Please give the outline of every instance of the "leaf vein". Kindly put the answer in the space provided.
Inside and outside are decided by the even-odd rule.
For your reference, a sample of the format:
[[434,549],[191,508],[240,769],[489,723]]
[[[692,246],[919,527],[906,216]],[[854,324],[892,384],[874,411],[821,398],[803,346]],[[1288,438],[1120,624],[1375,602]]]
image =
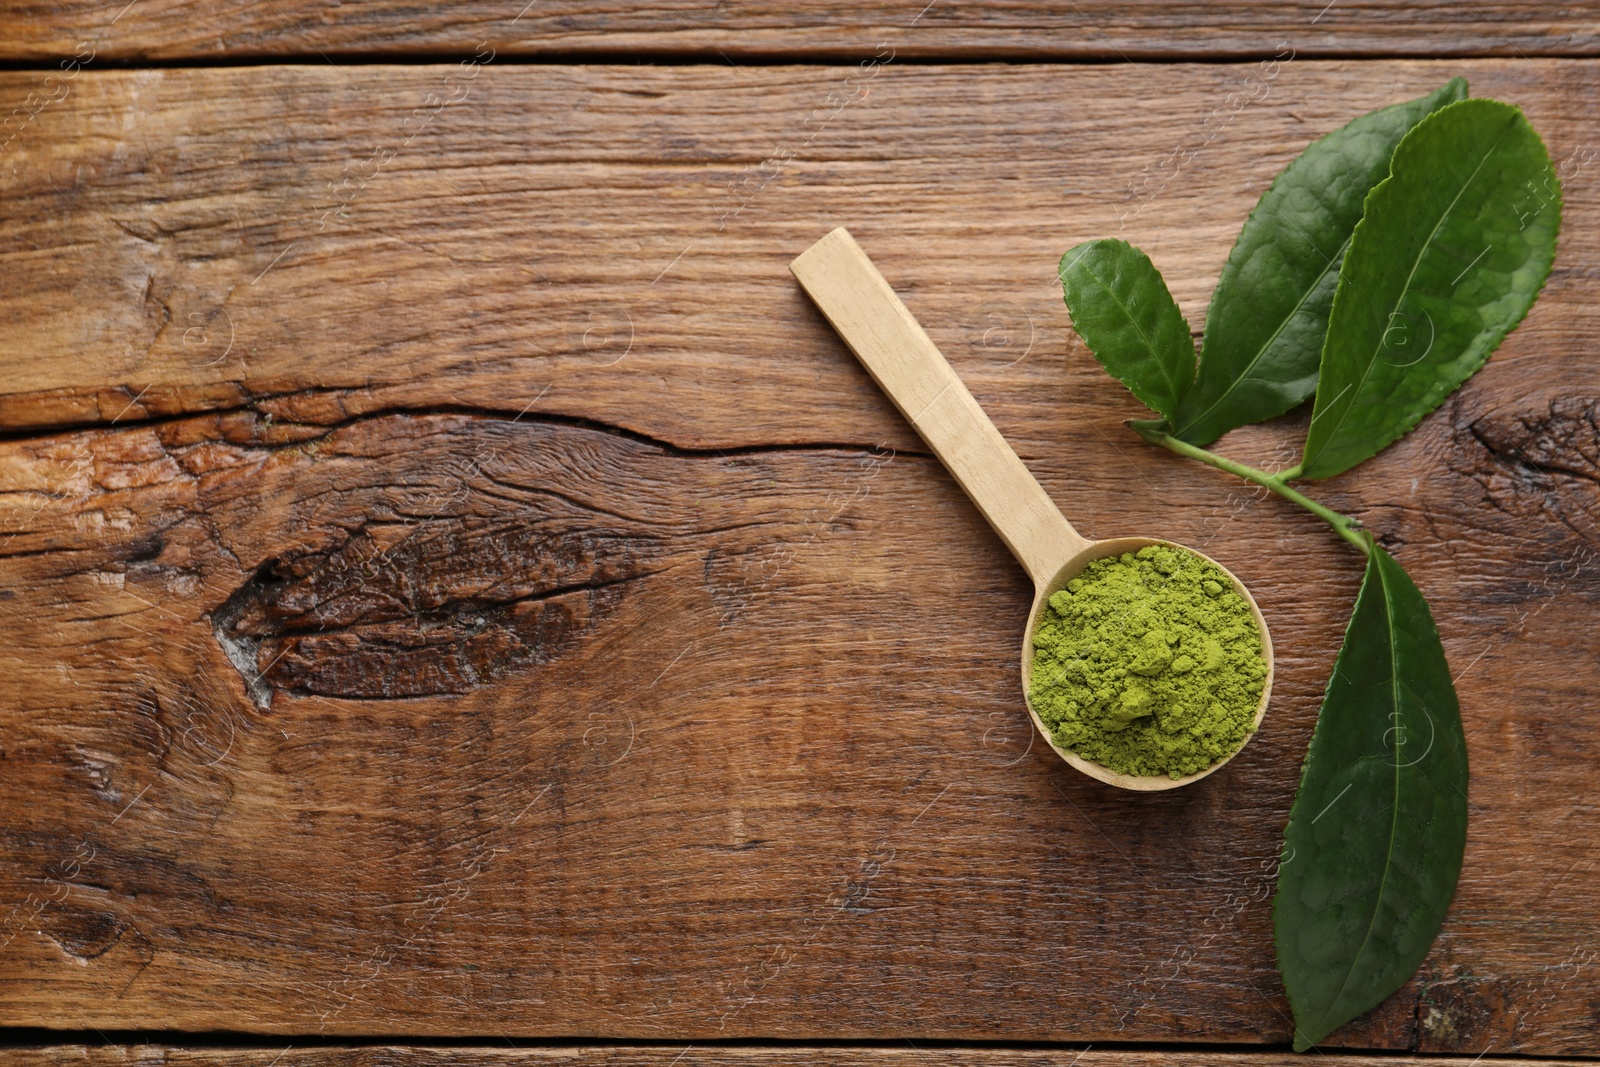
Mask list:
[[[1414,260],[1407,277],[1385,320],[1391,322],[1410,291],[1418,269],[1442,227],[1481,172],[1483,167],[1515,125],[1514,120],[1507,123],[1476,165],[1471,175],[1463,182],[1450,203],[1440,215]],[[1378,356],[1388,332],[1386,327],[1373,351],[1367,360],[1357,383],[1355,394],[1324,435],[1322,446],[1315,455],[1306,455],[1303,466],[1311,466],[1313,461],[1326,451],[1333,442],[1347,419],[1378,361]],[[1374,189],[1374,195],[1390,178]]]
[[1154,359],[1158,369],[1166,380],[1173,400],[1175,400],[1179,391],[1179,384],[1171,378],[1155,343],[1145,332],[1129,308],[1124,304],[1110,284],[1089,266],[1083,264],[1081,268],[1101,286],[1108,296],[1125,315],[1129,323],[1139,336]]
[[1302,295],[1297,303],[1282,319],[1272,334],[1259,348],[1239,374],[1216,400],[1202,412],[1187,422],[1186,427],[1179,427],[1176,432],[1181,434],[1185,428],[1191,428],[1208,417],[1233,394],[1235,390],[1250,374],[1294,318],[1298,314],[1329,272],[1337,269],[1350,242],[1350,236],[1346,236],[1333,258]]
[[[1401,740],[1398,734],[1393,747],[1393,803],[1391,807],[1390,832],[1378,889],[1374,897],[1368,926],[1361,943],[1352,957],[1339,991],[1329,1002],[1327,1013],[1331,1014],[1344,996],[1361,958],[1366,952],[1382,906],[1390,872],[1394,867],[1393,859],[1401,809]],[[1390,678],[1392,717],[1398,714],[1400,681],[1398,667],[1397,623],[1394,603],[1389,581],[1383,573],[1378,557],[1374,555],[1371,563],[1384,597],[1385,616],[1388,625]]]

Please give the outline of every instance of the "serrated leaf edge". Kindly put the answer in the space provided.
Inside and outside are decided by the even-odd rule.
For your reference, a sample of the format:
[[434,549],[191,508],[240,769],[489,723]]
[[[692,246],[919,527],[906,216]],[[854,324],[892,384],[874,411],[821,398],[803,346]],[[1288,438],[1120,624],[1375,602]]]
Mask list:
[[[1388,881],[1389,874],[1393,867],[1394,844],[1399,820],[1400,772],[1405,765],[1400,763],[1401,746],[1395,746],[1393,763],[1395,787],[1394,792],[1395,801],[1391,808],[1392,812],[1389,846],[1386,850],[1384,870],[1374,902],[1368,928],[1361,944],[1355,953],[1339,991],[1329,1002],[1329,1007],[1322,1015],[1319,1025],[1310,1029],[1320,1031],[1315,1038],[1306,1036],[1306,1029],[1302,1027],[1300,1013],[1294,1002],[1294,995],[1290,995],[1291,1009],[1294,1013],[1293,1028],[1293,1051],[1304,1052],[1339,1027],[1343,1022],[1327,1027],[1326,1021],[1332,1009],[1343,995],[1360,959],[1367,949]],[[1391,636],[1397,632],[1393,597],[1389,578],[1384,575],[1380,554],[1391,564],[1403,573],[1403,567],[1379,548],[1368,533],[1367,540],[1371,553],[1369,560],[1370,571],[1378,575],[1384,598],[1385,615]],[[1396,645],[1392,637],[1389,642],[1391,686],[1392,692],[1391,705],[1398,708],[1399,687],[1402,683],[1399,674],[1395,652]],[[1309,746],[1302,767],[1301,783],[1296,790],[1296,802],[1304,785],[1304,777],[1312,759]],[[1429,632],[1442,649],[1442,644],[1437,625],[1430,612],[1427,619]],[[1355,613],[1354,609],[1347,625],[1341,651],[1349,641],[1355,627]],[[1458,864],[1451,880],[1450,897],[1454,895],[1455,886],[1459,883],[1460,868]],[[1323,701],[1324,705],[1337,675],[1332,673],[1325,688]],[[1358,600],[1367,587],[1365,575],[1362,586],[1357,595]],[[1274,898],[1274,924],[1276,927],[1276,892]],[[1375,1004],[1362,1011],[1371,1010]],[[1286,824],[1285,837],[1289,828]],[[1291,823],[1294,816],[1291,811]]]
[[[1148,255],[1130,242],[1112,238],[1086,242],[1078,247],[1102,243],[1119,243],[1141,256],[1149,263],[1173,307],[1177,310],[1186,334],[1190,337],[1191,360],[1188,381],[1172,388],[1174,410],[1186,390],[1192,385],[1198,360],[1193,351],[1192,328],[1186,316],[1171,293],[1164,276]],[[1082,269],[1098,284],[1123,312],[1151,353],[1157,353],[1159,349],[1155,342],[1147,335],[1132,312],[1117,295],[1108,282],[1086,264]],[[1169,421],[1173,413],[1156,406],[1134,391],[1127,381],[1110,369],[1096,348],[1079,331],[1079,336],[1101,364],[1110,373],[1141,401]],[[1058,267],[1058,277],[1064,282],[1069,266],[1066,261],[1072,250],[1063,255]],[[1162,371],[1162,376],[1172,385],[1170,377],[1166,372],[1161,360],[1157,358],[1156,363]],[[1080,261],[1085,253],[1078,256]],[[1070,303],[1067,308],[1071,314]]]
[[[1187,426],[1192,427],[1200,423],[1228,399],[1259,362],[1309,299],[1330,271],[1336,273],[1342,268],[1344,256],[1353,241],[1354,227],[1330,259],[1326,268],[1302,294],[1294,307],[1278,324],[1273,333],[1260,347],[1241,372],[1212,404],[1188,421]],[[1317,145],[1337,135],[1346,129],[1351,123],[1347,123],[1330,131],[1312,142],[1274,177],[1267,190],[1252,209],[1240,231],[1241,237],[1255,219],[1263,204],[1277,186],[1290,172],[1296,163]],[[1469,86],[1465,78],[1457,75],[1426,96],[1432,96],[1460,83],[1460,98],[1432,110],[1418,120],[1418,124],[1433,114],[1468,98]],[[1272,414],[1253,421],[1264,421],[1291,410],[1315,393],[1314,389],[1304,397],[1290,403]],[[1205,356],[1205,341],[1211,333],[1208,322],[1206,334],[1202,339],[1199,355],[1199,367],[1203,368]],[[1185,436],[1185,427],[1175,425],[1172,431],[1173,435],[1183,440],[1188,440]],[[1370,112],[1350,121],[1355,122],[1367,116]],[[1228,262],[1231,263],[1233,255],[1231,249]],[[1412,101],[1405,101],[1396,106],[1402,106]],[[1365,199],[1363,205],[1363,218],[1365,214]],[[1382,181],[1388,181],[1387,175]]]
[[[1423,395],[1421,403],[1425,405],[1425,410],[1415,419],[1381,442],[1368,459],[1372,458],[1416,427],[1420,422],[1435,410],[1441,402],[1480,370],[1500,344],[1523,320],[1536,302],[1549,278],[1550,265],[1547,265],[1544,274],[1521,313],[1507,325],[1500,337],[1484,354],[1482,359],[1472,369],[1461,382],[1451,385],[1441,384]],[[1364,459],[1343,469],[1324,473],[1311,473],[1306,470],[1313,466],[1315,457],[1307,451],[1303,456],[1300,468],[1303,477],[1315,480],[1336,476],[1367,460]],[[1393,180],[1392,173],[1371,189],[1363,203],[1363,217],[1352,232],[1350,244],[1354,244],[1356,238],[1368,221],[1367,207],[1383,187]],[[1564,205],[1563,191],[1557,175],[1555,195],[1558,222],[1555,242],[1552,246],[1550,264],[1553,264],[1556,252],[1559,246],[1559,218]],[[1519,107],[1507,104],[1518,118],[1520,116],[1545,154],[1546,160],[1550,159],[1548,149],[1539,133]],[[1413,132],[1422,126],[1428,119],[1441,114],[1455,107],[1488,99],[1496,103],[1505,103],[1491,98],[1470,98],[1446,106],[1432,113],[1413,128]],[[1515,125],[1515,118],[1499,136],[1474,172],[1473,179],[1503,138]],[[1368,364],[1355,388],[1357,395],[1365,383],[1377,361],[1375,356]],[[1413,267],[1406,286],[1402,291],[1401,300],[1409,289],[1410,281],[1421,261],[1420,255]],[[1339,293],[1336,288],[1334,303],[1330,308],[1329,318],[1331,323],[1339,302]],[[1335,426],[1336,431],[1354,407],[1353,402],[1341,415]],[[1448,209],[1440,218],[1434,228],[1435,235],[1449,214]],[[1470,178],[1454,199],[1458,201],[1471,182]],[[1322,383],[1321,366],[1319,361],[1319,378],[1318,382],[1319,396]],[[1314,410],[1311,422],[1315,423],[1319,413]],[[1397,146],[1396,155],[1401,149]],[[1456,201],[1452,201],[1452,210]],[[1309,434],[1306,446],[1309,446]],[[1325,337],[1324,347],[1328,342]],[[1555,173],[1552,166],[1551,173]]]

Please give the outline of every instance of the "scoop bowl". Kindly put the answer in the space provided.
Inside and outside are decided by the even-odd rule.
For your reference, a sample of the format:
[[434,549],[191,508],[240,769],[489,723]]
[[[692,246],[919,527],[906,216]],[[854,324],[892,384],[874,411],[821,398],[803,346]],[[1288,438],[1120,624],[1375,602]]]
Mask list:
[[[1022,643],[1021,660],[1021,682],[1029,715],[1040,735],[1057,755],[1081,772],[1095,779],[1118,788],[1143,792],[1163,791],[1191,784],[1217,771],[1238,754],[1253,736],[1263,720],[1270,700],[1274,669],[1273,651],[1267,625],[1258,605],[1246,586],[1228,569],[1197,550],[1168,541],[1145,537],[1121,537],[1087,542],[1084,549],[1064,563],[1049,580],[1037,585]],[[1055,744],[1050,730],[1033,707],[1030,696],[1032,670],[1035,652],[1033,638],[1044,619],[1050,596],[1064,587],[1094,561],[1136,551],[1147,546],[1159,546],[1183,550],[1209,562],[1226,574],[1234,589],[1248,605],[1260,635],[1266,671],[1262,692],[1249,735],[1233,752],[1200,771],[1176,778],[1167,775],[1145,776],[1123,774],[1084,758]]]

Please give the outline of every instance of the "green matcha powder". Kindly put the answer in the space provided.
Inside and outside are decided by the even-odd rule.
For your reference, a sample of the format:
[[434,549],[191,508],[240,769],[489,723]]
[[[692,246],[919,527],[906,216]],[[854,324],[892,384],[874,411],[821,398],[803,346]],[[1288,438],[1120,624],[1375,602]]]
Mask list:
[[1051,597],[1034,639],[1029,703],[1049,729],[1056,745],[1112,770],[1129,775],[1181,777],[1204,769],[1235,751],[1252,732],[1267,673],[1260,634],[1248,604],[1220,568],[1190,551],[1151,545],[1133,553],[1097,560]]

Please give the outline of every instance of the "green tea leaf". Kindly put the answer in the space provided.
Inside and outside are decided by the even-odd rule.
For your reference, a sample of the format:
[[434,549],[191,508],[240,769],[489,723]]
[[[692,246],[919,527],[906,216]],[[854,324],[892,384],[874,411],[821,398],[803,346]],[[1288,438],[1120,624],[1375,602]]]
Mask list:
[[1532,304],[1551,268],[1561,207],[1560,187],[1544,144],[1519,110],[1499,101],[1474,99],[1450,105],[1423,120],[1403,139],[1393,155],[1391,175],[1372,190],[1341,269],[1320,364],[1320,382],[1302,466],[1303,476],[1320,479],[1341,473],[1393,443],[1477,370]]
[[1099,361],[1149,407],[1170,419],[1179,398],[1194,379],[1196,356],[1190,329],[1161,276],[1146,255],[1123,240],[1103,239],[1078,245],[1063,255],[1059,271],[1065,298],[1075,328]]
[[1465,845],[1468,763],[1457,700],[1440,640],[1427,603],[1397,562],[1373,544],[1365,578],[1328,686],[1288,823],[1274,909],[1278,961],[1295,1017],[1294,1047],[1300,1052],[1383,1000],[1407,981],[1425,958],[1454,893]]
[[1183,397],[1173,420],[1173,436],[1202,447],[1235,427],[1278,416],[1310,397],[1316,388],[1318,365],[1341,262],[1369,190],[1388,175],[1392,154],[1404,135],[1431,112],[1467,97],[1467,81],[1457,77],[1429,95],[1363,115],[1311,144],[1277,176],[1247,220],[1222,271],[1208,311],[1196,383]]

